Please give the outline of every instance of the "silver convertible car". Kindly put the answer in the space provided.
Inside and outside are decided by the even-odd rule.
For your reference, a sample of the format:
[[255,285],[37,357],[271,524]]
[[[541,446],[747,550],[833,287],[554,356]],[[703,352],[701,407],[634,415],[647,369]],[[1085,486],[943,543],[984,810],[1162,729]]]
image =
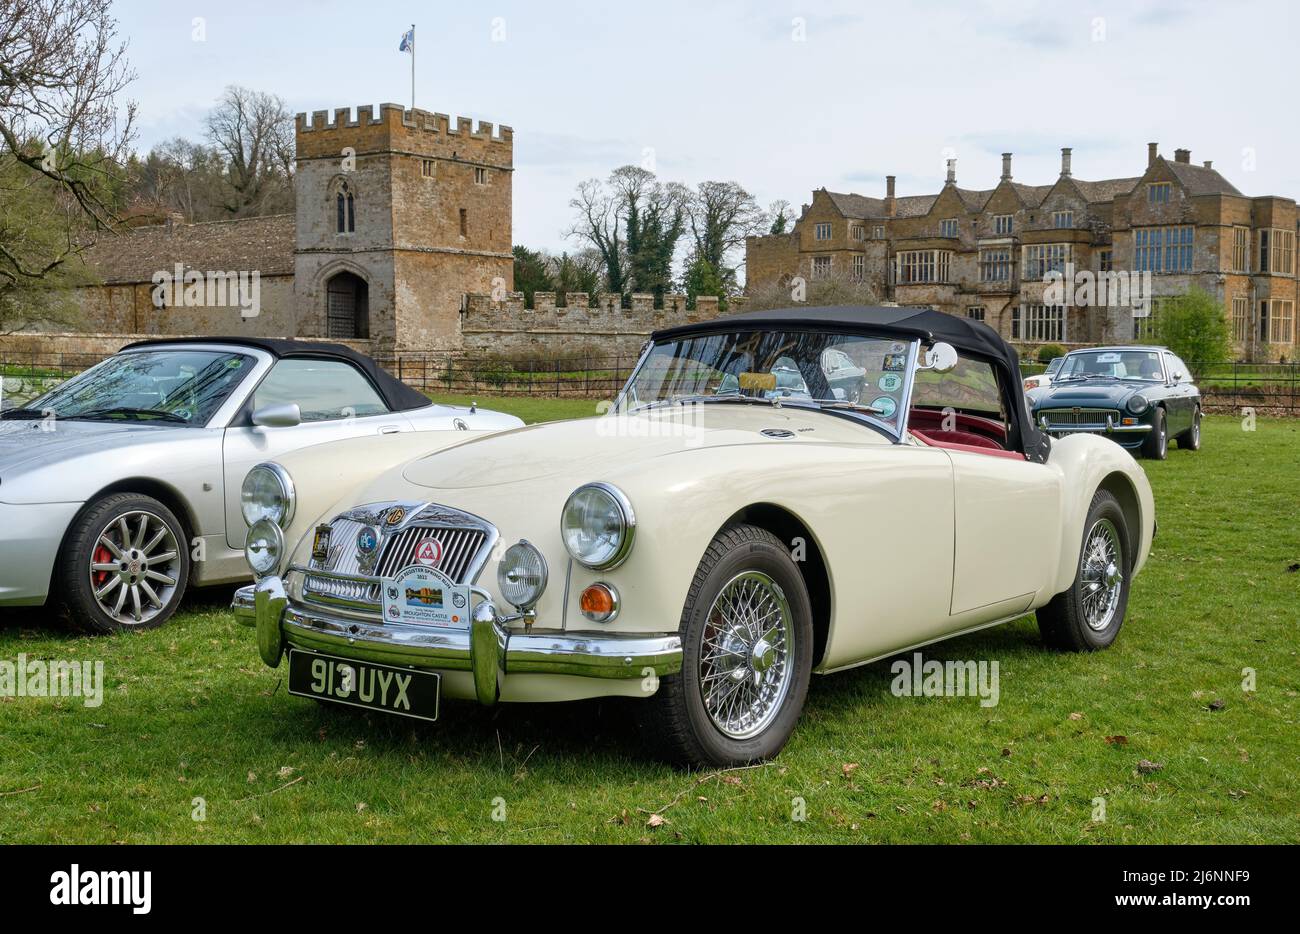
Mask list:
[[[241,489],[251,467],[306,446],[355,437],[433,430],[494,430],[520,426],[520,419],[496,412],[434,404],[384,371],[371,359],[342,345],[270,339],[211,338],[160,340],[133,344],[20,408],[0,411],[0,607],[53,605],[75,626],[97,632],[158,627],[172,615],[187,586],[237,582],[250,576],[243,556],[252,492]],[[289,484],[288,476],[261,470],[262,482]]]

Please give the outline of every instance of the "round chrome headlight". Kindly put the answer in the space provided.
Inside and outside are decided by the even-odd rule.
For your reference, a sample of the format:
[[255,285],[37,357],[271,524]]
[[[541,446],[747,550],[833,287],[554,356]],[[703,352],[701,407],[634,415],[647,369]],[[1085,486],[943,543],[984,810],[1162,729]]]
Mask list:
[[282,527],[287,527],[292,520],[296,503],[295,489],[288,471],[277,463],[263,463],[252,468],[245,477],[241,490],[241,509],[244,520],[250,527],[263,519],[268,519]]
[[1127,406],[1130,412],[1136,415],[1144,412],[1149,408],[1150,404],[1146,397],[1139,393],[1135,393],[1129,400]]
[[521,611],[531,609],[537,602],[546,588],[548,577],[547,565],[543,556],[537,548],[524,539],[506,549],[497,569],[498,587],[502,597]]
[[269,518],[263,518],[253,524],[248,533],[245,546],[245,556],[248,564],[258,578],[262,578],[274,573],[278,568],[285,549],[285,541],[282,528]]
[[616,567],[625,560],[632,547],[635,528],[635,519],[630,502],[618,488],[606,483],[591,483],[578,488],[568,499],[562,512],[561,531],[566,549],[575,560],[591,569],[606,570]]

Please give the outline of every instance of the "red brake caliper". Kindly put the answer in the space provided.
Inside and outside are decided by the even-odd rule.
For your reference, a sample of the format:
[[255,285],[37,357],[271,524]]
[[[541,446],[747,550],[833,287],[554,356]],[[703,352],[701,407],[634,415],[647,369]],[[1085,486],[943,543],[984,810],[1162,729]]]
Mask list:
[[[112,561],[112,556],[106,547],[101,544],[95,549],[93,556],[93,562],[97,564],[108,563]],[[110,572],[104,571],[96,571],[94,574],[94,580],[97,587],[102,585],[108,580]]]

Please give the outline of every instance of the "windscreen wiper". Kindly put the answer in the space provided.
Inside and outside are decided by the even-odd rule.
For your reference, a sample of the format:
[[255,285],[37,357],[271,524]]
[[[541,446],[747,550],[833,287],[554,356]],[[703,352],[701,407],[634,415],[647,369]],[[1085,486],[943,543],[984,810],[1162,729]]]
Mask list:
[[102,409],[93,410],[64,417],[71,419],[82,419],[93,420],[118,417],[129,417],[147,420],[154,419],[185,424],[189,423],[188,419],[174,413],[151,409],[127,407],[114,407]]
[[0,413],[0,419],[30,420],[43,419],[47,417],[54,418],[58,417],[51,411],[45,411],[23,407],[6,410]]

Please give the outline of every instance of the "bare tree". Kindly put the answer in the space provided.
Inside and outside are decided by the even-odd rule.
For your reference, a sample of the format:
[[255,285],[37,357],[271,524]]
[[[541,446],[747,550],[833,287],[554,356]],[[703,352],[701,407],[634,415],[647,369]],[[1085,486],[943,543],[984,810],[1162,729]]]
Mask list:
[[86,231],[111,229],[117,222],[116,190],[120,187],[122,158],[133,136],[135,104],[119,104],[119,96],[134,77],[125,58],[125,43],[118,43],[109,0],[5,0],[0,5],[0,192],[0,328],[10,330],[54,313],[44,288],[69,284],[68,262],[84,247]]
[[564,235],[595,250],[605,268],[605,283],[609,290],[621,294],[627,290],[627,243],[624,238],[622,209],[618,194],[612,191],[599,178],[590,178],[578,184],[578,190],[568,204],[578,214]]
[[292,204],[293,120],[284,101],[276,95],[231,85],[225,91],[207,120],[207,138],[222,155],[226,165],[226,178],[229,188],[224,207],[229,216],[242,217],[284,210]]
[[734,288],[736,277],[736,265],[730,261],[747,236],[763,232],[767,222],[765,214],[752,195],[736,182],[705,181],[699,184],[686,203],[686,207],[695,244],[695,256],[709,263],[729,288]]

